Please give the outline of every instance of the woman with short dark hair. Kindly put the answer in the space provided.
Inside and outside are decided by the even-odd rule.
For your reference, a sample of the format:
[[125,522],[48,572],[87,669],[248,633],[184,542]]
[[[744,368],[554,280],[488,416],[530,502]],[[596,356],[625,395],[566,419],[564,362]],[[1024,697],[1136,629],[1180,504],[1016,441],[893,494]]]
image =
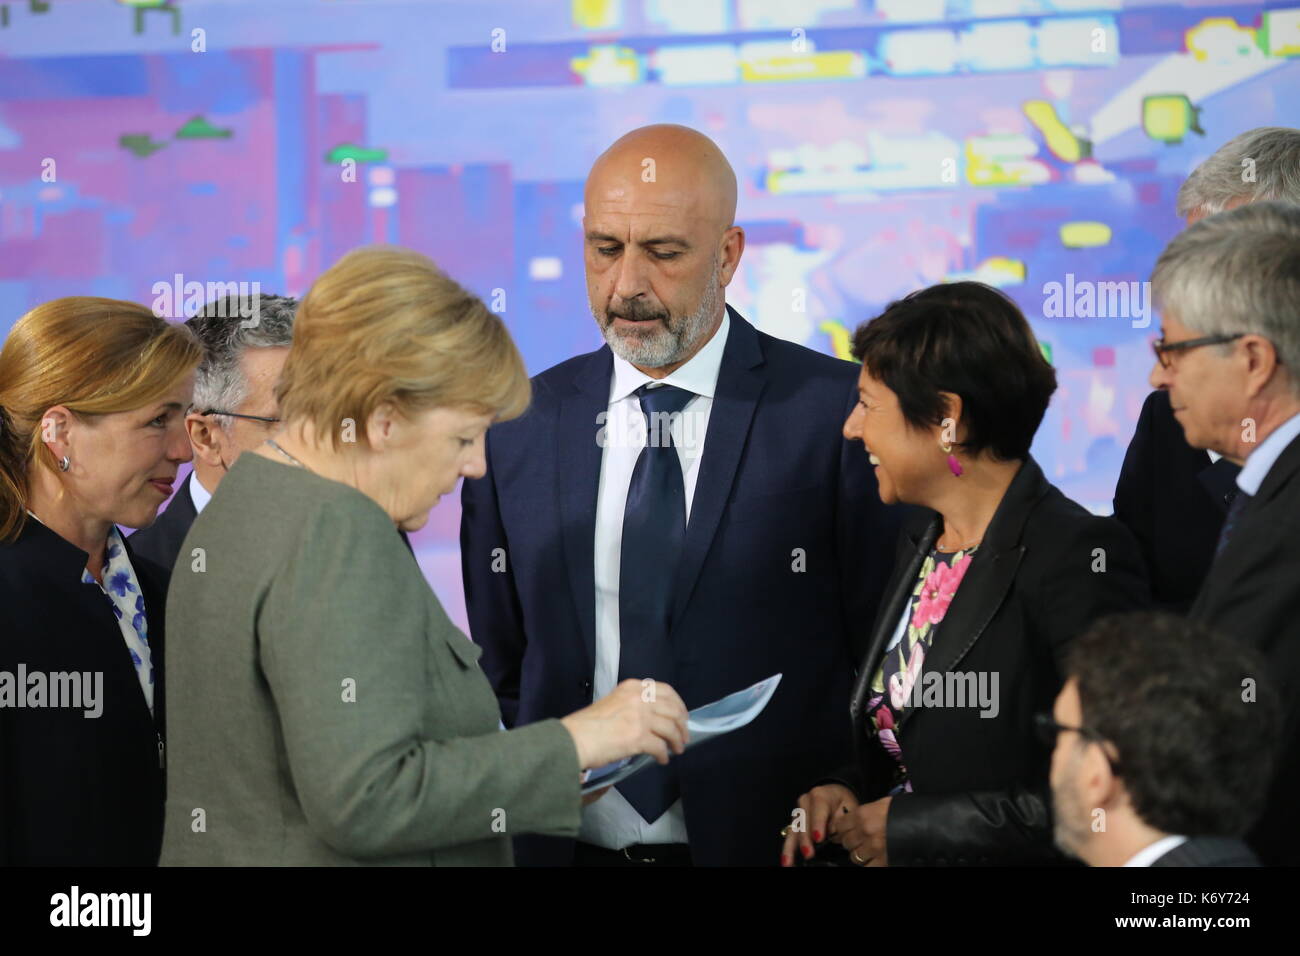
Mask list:
[[799,798],[803,825],[786,828],[782,864],[812,857],[827,838],[843,848],[854,865],[986,864],[1056,861],[1047,798],[1048,751],[1034,740],[1033,715],[1050,706],[1062,683],[1062,656],[1070,641],[1095,617],[1148,604],[1147,583],[1134,540],[1114,519],[1094,516],[1049,483],[1028,451],[1057,382],[1023,315],[1010,299],[986,285],[966,282],[934,286],[897,301],[855,333],[854,352],[863,361],[857,405],[843,428],[847,439],[862,441],[875,467],[881,500],[920,506],[900,537],[896,568],[874,625],[851,702],[858,760]]

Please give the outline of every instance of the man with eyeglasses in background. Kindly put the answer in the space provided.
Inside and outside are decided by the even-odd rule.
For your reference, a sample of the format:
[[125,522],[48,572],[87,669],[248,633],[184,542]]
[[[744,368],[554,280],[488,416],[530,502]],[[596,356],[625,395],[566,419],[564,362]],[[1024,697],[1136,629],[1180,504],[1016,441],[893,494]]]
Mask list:
[[[1212,566],[1189,613],[1192,619],[1261,650],[1285,702],[1280,759],[1263,816],[1248,840],[1266,864],[1300,865],[1300,828],[1292,818],[1300,799],[1300,538],[1300,206],[1265,201],[1206,218],[1172,240],[1161,255],[1152,276],[1152,291],[1162,316],[1162,333],[1149,383],[1168,393],[1170,405],[1191,447],[1213,450],[1242,467],[1235,481],[1237,490],[1219,537]],[[1233,727],[1204,727],[1205,735],[1239,732]]]
[[1267,665],[1255,652],[1220,634],[1167,613],[1144,612],[1103,617],[1071,645],[1065,661],[1066,680],[1051,713],[1037,715],[1037,727],[1050,748],[1055,841],[1061,850],[1092,866],[1258,866],[1258,860],[1241,838],[1261,811],[1276,752],[1277,693],[1260,675]]
[[227,470],[242,453],[259,445],[270,436],[279,420],[274,390],[291,345],[297,300],[286,296],[261,294],[255,297],[232,295],[209,303],[186,323],[203,345],[205,356],[196,373],[192,404],[185,421],[194,454],[193,470],[153,525],[132,534],[131,547],[171,571],[190,526],[211,498]]
[[[1215,543],[1235,493],[1238,465],[1214,452],[1192,447],[1185,438],[1164,391],[1159,389],[1150,394],[1143,405],[1114,493],[1114,515],[1134,533],[1148,564],[1153,597],[1166,610],[1183,613],[1189,609],[1213,560]],[[1184,182],[1177,195],[1177,213],[1190,227],[1207,216],[1255,202],[1272,200],[1300,205],[1300,130],[1280,127],[1261,127],[1238,135],[1197,166]]]

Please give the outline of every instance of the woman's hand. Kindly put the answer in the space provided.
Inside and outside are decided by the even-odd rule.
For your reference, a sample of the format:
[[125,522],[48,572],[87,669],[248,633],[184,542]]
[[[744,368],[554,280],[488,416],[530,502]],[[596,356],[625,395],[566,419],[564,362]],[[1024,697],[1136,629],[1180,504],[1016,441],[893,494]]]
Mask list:
[[630,679],[621,682],[610,694],[561,720],[574,739],[581,768],[594,768],[628,757],[646,753],[662,764],[667,764],[671,753],[679,754],[684,751],[688,737],[686,708],[674,689],[665,682]]
[[867,866],[887,866],[886,837],[886,826],[889,807],[892,797],[886,797],[858,806],[853,812],[836,816],[831,824],[832,839],[850,852],[850,858],[855,864]]
[[828,784],[816,787],[799,798],[798,807],[802,812],[802,824],[797,830],[794,821],[787,829],[781,857],[781,866],[792,866],[797,852],[807,859],[814,857],[816,843],[821,843],[829,833],[831,821],[852,813],[859,805],[857,798],[849,788],[840,784]]

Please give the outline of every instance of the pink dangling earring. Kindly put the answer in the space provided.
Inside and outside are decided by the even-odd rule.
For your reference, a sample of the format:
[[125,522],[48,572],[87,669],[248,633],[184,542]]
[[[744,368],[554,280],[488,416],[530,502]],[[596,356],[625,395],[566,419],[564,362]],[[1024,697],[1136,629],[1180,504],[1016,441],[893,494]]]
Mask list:
[[960,463],[954,454],[952,454],[952,445],[941,444],[941,448],[947,455],[947,462],[951,472],[956,477],[961,477],[963,473],[963,469]]

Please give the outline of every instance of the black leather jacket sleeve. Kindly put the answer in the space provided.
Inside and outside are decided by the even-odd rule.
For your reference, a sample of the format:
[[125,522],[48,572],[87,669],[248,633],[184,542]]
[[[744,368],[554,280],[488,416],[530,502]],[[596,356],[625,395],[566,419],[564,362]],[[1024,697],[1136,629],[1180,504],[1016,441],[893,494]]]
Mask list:
[[937,794],[897,794],[891,802],[886,825],[887,857],[890,866],[979,865],[1017,864],[1027,865],[1065,863],[1065,858],[1053,845],[1050,807],[1045,793],[1024,789]]

